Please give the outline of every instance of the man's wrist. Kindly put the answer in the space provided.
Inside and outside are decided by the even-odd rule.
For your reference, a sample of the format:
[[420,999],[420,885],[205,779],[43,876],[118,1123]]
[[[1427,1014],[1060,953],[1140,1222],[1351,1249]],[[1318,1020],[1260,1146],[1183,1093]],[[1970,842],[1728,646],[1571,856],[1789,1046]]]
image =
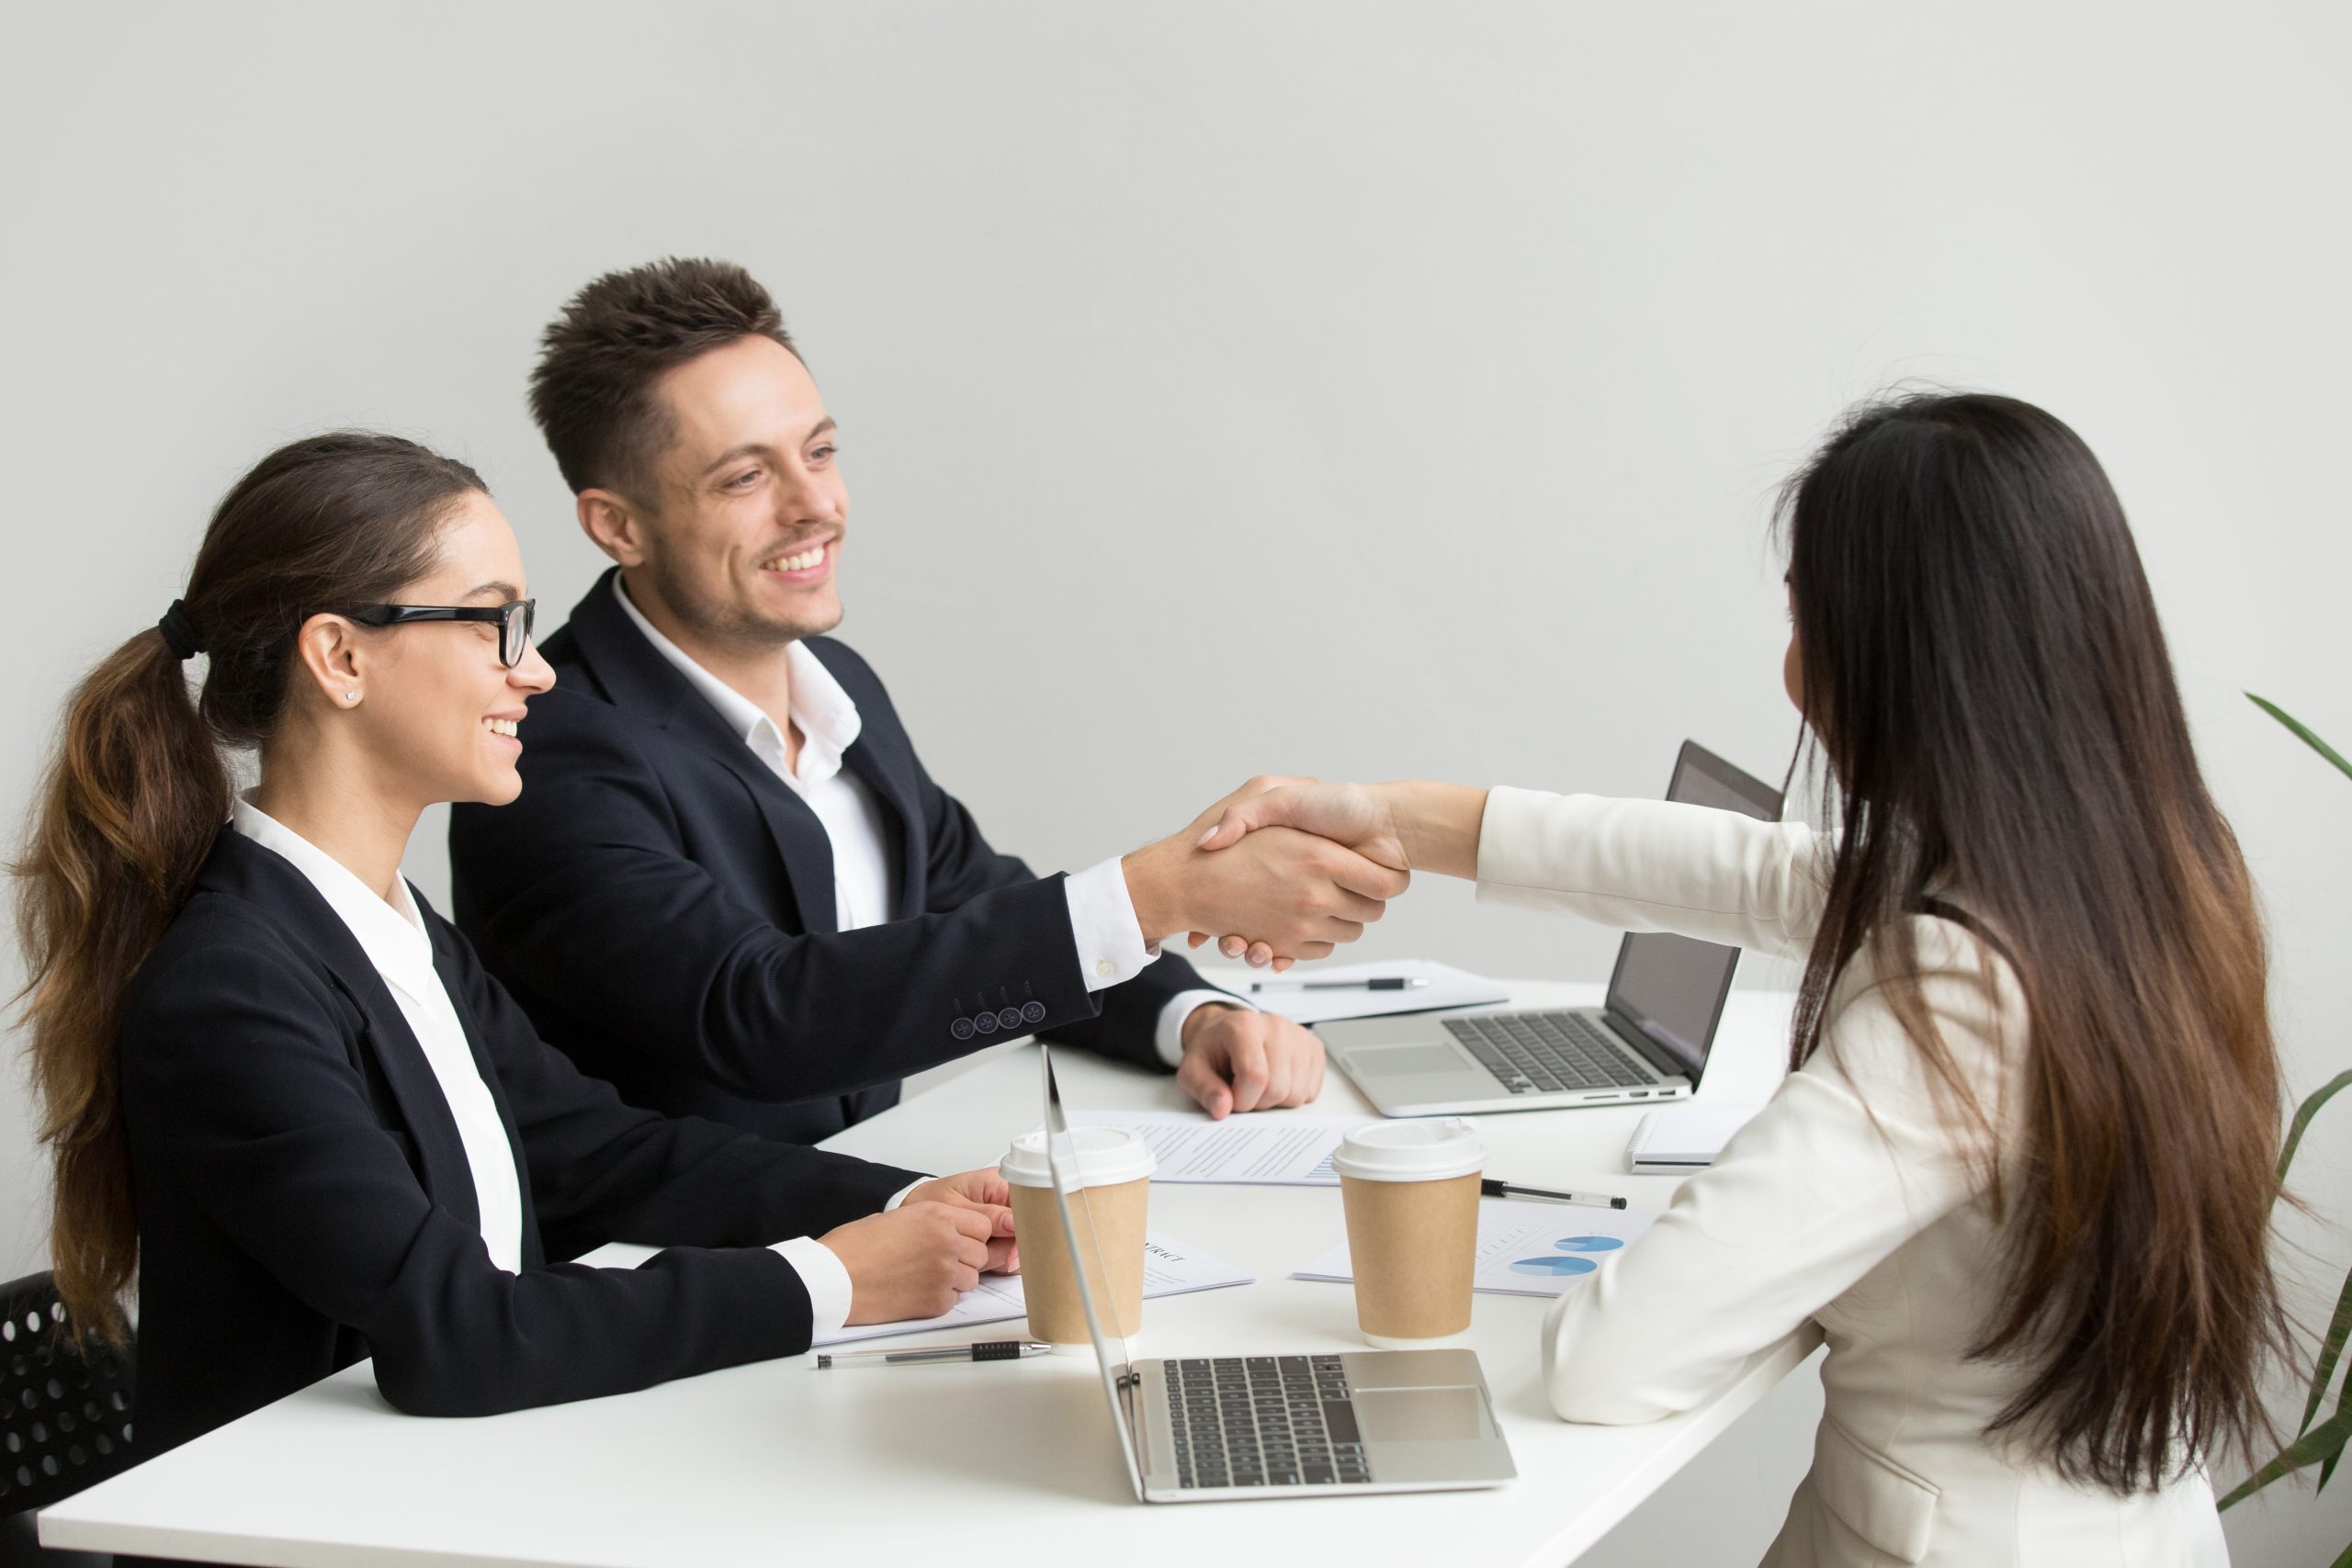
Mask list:
[[1190,1009],[1179,1027],[1179,1041],[1184,1049],[1191,1048],[1198,1029],[1216,1013],[1250,1010],[1237,1001],[1220,1000],[1202,1000]]
[[1121,857],[1120,867],[1141,935],[1147,947],[1155,947],[1171,935],[1189,929],[1174,908],[1161,860],[1165,842],[1149,845]]

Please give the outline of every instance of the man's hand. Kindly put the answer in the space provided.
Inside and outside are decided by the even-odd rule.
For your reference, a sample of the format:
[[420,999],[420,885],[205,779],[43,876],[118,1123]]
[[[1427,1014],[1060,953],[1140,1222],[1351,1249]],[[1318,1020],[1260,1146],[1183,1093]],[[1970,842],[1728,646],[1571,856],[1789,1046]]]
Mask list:
[[[1431,783],[1373,784],[1270,782],[1268,787],[1238,793],[1223,803],[1216,826],[1200,840],[1198,847],[1211,855],[1229,852],[1268,829],[1310,832],[1340,843],[1374,862],[1403,872],[1427,871],[1474,878],[1487,793],[1483,789]],[[1251,928],[1227,926],[1218,949],[1226,956],[1281,971],[1306,953],[1286,952],[1281,937],[1260,932],[1251,940],[1234,933]],[[1190,944],[1198,948],[1217,928],[1193,927]]]
[[1259,779],[1218,803],[1179,833],[1124,857],[1123,869],[1145,941],[1154,944],[1177,932],[1249,931],[1283,958],[1325,957],[1338,942],[1354,940],[1409,883],[1405,874],[1325,838],[1252,821],[1213,853],[1201,847],[1207,831],[1251,797],[1292,787],[1288,780]]
[[852,1222],[817,1238],[839,1258],[851,1276],[853,1295],[847,1324],[857,1325],[933,1317],[948,1311],[961,1292],[974,1288],[986,1263],[993,1224],[982,1209],[937,1201],[907,1202],[896,1210]]
[[1192,1011],[1182,1025],[1183,1054],[1178,1081],[1216,1120],[1232,1113],[1307,1104],[1318,1097],[1326,1072],[1323,1043],[1309,1030],[1282,1016],[1206,1002]]
[[988,1215],[992,1225],[986,1272],[1018,1273],[1019,1265],[1009,1184],[996,1167],[986,1167],[956,1175],[931,1179],[910,1190],[903,1202],[933,1201],[977,1209]]

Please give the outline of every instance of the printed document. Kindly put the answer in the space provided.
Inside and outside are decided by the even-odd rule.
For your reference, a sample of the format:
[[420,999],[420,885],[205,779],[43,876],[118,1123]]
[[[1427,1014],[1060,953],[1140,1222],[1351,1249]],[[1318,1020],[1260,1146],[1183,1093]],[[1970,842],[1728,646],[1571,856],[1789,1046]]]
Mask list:
[[[1595,1271],[1608,1257],[1631,1244],[1650,1228],[1654,1215],[1630,1211],[1516,1201],[1486,1200],[1481,1202],[1473,1287],[1477,1292],[1550,1297],[1562,1294],[1579,1279]],[[1347,1242],[1341,1244],[1293,1273],[1296,1279],[1351,1282],[1353,1276]]]
[[[977,1289],[964,1293],[948,1312],[933,1318],[849,1326],[812,1341],[815,1348],[857,1340],[1023,1318],[1027,1314],[1021,1276],[983,1275]],[[1144,1297],[1148,1299],[1251,1283],[1255,1278],[1207,1254],[1155,1232],[1146,1233]]]
[[[1294,967],[1284,977],[1260,974],[1250,979],[1220,975],[1218,981],[1259,1008],[1306,1023],[1509,1002],[1509,987],[1477,975],[1433,961],[1408,959],[1341,964],[1317,963]],[[1399,990],[1293,988],[1312,982],[1337,982],[1387,977],[1410,977],[1428,981],[1426,986]],[[1262,991],[1250,988],[1259,983],[1272,987]]]
[[1159,1163],[1153,1179],[1159,1182],[1267,1185],[1337,1186],[1340,1182],[1330,1160],[1348,1131],[1381,1120],[1371,1116],[1312,1116],[1260,1112],[1213,1121],[1205,1113],[1176,1111],[1094,1111],[1070,1115],[1072,1124],[1115,1126],[1132,1131],[1144,1139]]

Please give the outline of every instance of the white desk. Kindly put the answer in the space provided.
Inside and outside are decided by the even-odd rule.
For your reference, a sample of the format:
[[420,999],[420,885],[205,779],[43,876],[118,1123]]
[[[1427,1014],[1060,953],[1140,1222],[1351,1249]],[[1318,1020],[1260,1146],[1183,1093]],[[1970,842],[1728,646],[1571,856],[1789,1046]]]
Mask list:
[[[475,1420],[422,1420],[392,1412],[361,1363],[55,1506],[40,1520],[46,1545],[258,1564],[565,1564],[598,1568],[768,1562],[954,1564],[980,1554],[1189,1568],[1228,1562],[1470,1562],[1558,1568],[1589,1546],[1812,1352],[1811,1336],[1765,1352],[1708,1405],[1665,1422],[1633,1427],[1571,1427],[1553,1417],[1539,1384],[1540,1299],[1478,1295],[1472,1335],[1521,1475],[1502,1490],[1164,1507],[1134,1502],[1091,1357],[1058,1357],[1006,1364],[818,1375],[804,1357],[745,1366],[633,1394]],[[1348,1287],[1286,1278],[1342,1235],[1336,1190],[1162,1186],[1152,1193],[1153,1224],[1257,1273],[1258,1284],[1152,1302],[1137,1352],[1152,1356],[1360,1348]],[[1040,1114],[1035,1053],[1023,1047],[829,1141],[831,1148],[946,1172],[989,1163]],[[1662,1208],[1677,1179],[1624,1175],[1621,1155],[1639,1111],[1615,1108],[1484,1117],[1491,1174],[1530,1183],[1623,1192],[1640,1208]],[[1790,998],[1736,992],[1701,1099],[1729,1104],[1758,1102],[1779,1079]],[[1187,1108],[1172,1081],[1070,1051],[1060,1057],[1065,1095],[1077,1109]],[[1598,987],[1517,984],[1516,1006],[1597,1000]],[[1317,1111],[1369,1109],[1335,1071]]]

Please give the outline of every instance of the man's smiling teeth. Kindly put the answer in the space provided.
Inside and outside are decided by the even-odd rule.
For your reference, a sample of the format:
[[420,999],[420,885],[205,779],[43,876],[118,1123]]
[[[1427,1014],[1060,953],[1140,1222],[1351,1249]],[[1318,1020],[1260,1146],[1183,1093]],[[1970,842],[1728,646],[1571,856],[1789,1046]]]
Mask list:
[[518,722],[514,720],[496,718],[484,718],[483,723],[494,733],[510,738],[518,738]]
[[762,564],[763,570],[787,572],[814,568],[824,559],[825,547],[821,544],[798,554],[775,558]]

